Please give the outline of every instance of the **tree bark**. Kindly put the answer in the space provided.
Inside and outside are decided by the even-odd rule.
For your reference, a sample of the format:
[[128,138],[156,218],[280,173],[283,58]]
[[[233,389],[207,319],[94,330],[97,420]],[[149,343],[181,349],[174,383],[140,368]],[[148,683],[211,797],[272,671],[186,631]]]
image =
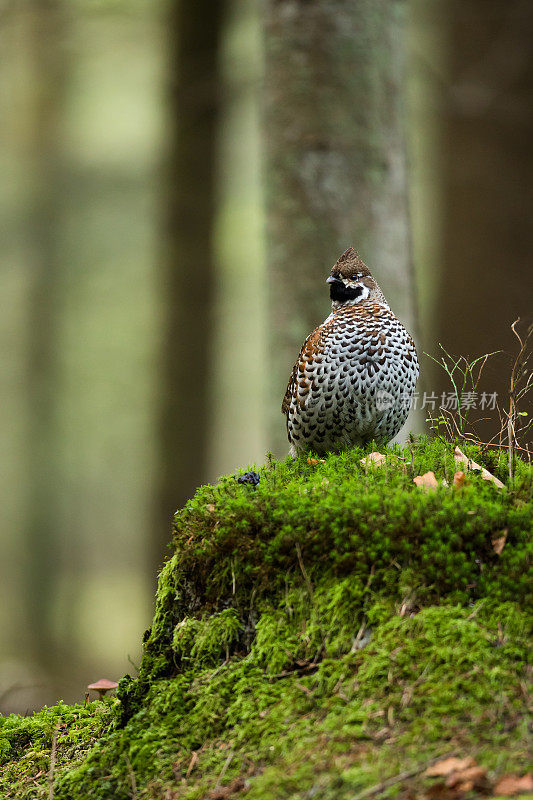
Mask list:
[[156,563],[160,564],[166,548],[173,513],[207,477],[207,459],[211,340],[213,321],[214,258],[212,237],[215,208],[215,188],[216,140],[221,90],[218,64],[224,9],[224,2],[174,0],[169,11],[170,59],[169,69],[170,145],[165,171],[164,246],[162,274],[163,325],[159,398],[159,441],[155,496],[154,538]]
[[62,48],[63,16],[56,0],[32,0],[28,7],[28,96],[30,119],[26,144],[31,180],[29,189],[26,234],[30,272],[28,303],[28,349],[27,372],[28,400],[28,516],[26,528],[27,558],[26,586],[24,596],[30,641],[29,648],[36,663],[53,671],[61,659],[53,634],[52,609],[57,566],[60,559],[59,526],[59,502],[61,487],[61,459],[58,433],[59,375],[59,339],[58,326],[61,284],[58,247],[58,230],[62,206],[61,186],[63,173],[60,139],[60,117],[65,75],[64,54]]
[[[533,110],[531,102],[533,90],[533,7],[529,0],[452,0],[448,5],[448,81],[443,123],[443,217],[442,270],[436,314],[437,338],[452,354],[472,357],[502,349],[507,354],[490,359],[484,371],[481,390],[497,394],[500,408],[507,409],[511,358],[517,352],[517,342],[509,326],[516,318],[531,319],[533,228],[531,224],[533,201]],[[501,424],[496,410],[477,414],[489,419],[479,425],[479,432],[485,440],[497,433]],[[440,373],[438,391],[450,391],[451,387],[445,375]]]
[[416,333],[414,281],[411,260],[403,119],[404,0],[265,0],[265,51],[266,55],[265,98],[267,256],[270,287],[271,382],[272,438],[276,452],[287,452],[279,406],[290,371],[305,336],[328,315],[329,301],[324,281],[333,263],[348,246],[354,245],[377,278],[395,312],[412,333]]

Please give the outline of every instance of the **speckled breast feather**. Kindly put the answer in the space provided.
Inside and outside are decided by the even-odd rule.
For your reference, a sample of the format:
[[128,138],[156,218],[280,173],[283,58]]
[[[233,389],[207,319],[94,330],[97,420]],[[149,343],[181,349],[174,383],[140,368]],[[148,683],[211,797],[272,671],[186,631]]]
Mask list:
[[419,371],[414,341],[384,301],[342,305],[334,310],[327,319],[307,337],[293,370],[281,408],[287,419],[287,432],[293,456],[302,449],[321,454],[348,446],[364,445],[373,440],[379,443],[390,441],[399,431],[407,418]]

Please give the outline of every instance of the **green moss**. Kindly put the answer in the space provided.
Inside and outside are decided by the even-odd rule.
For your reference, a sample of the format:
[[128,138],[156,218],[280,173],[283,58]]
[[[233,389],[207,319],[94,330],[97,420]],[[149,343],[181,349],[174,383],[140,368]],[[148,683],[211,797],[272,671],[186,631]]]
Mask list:
[[[448,605],[425,608],[412,618],[395,616],[375,628],[365,649],[322,659],[310,675],[304,669],[271,675],[263,667],[264,655],[259,647],[244,658],[237,658],[214,669],[199,669],[153,684],[142,707],[124,729],[108,736],[104,752],[98,751],[61,783],[58,797],[82,798],[97,785],[104,797],[129,798],[132,781],[124,765],[130,762],[138,785],[146,787],[146,797],[163,797],[166,790],[180,785],[183,799],[205,797],[222,771],[229,753],[234,754],[226,773],[227,782],[244,775],[250,786],[247,798],[299,797],[319,785],[325,797],[348,798],[367,785],[453,748],[475,755],[488,769],[504,772],[522,768],[528,745],[521,686],[526,658],[526,616],[512,603],[477,610]],[[198,764],[186,779],[193,751],[199,751]]]
[[22,717],[15,715],[0,718],[0,796],[5,799],[24,800],[31,798],[48,796],[48,789],[52,743],[56,739],[54,775],[56,779],[82,761],[98,739],[108,730],[116,716],[117,700],[107,700],[102,702],[92,702],[84,706],[78,705],[70,706],[60,703],[56,706],[47,708],[29,717]]
[[242,627],[241,623],[234,609],[229,608],[202,619],[186,617],[175,626],[172,639],[172,646],[173,650],[184,665],[189,662],[198,666],[218,664],[223,657],[229,659],[229,647],[237,639]]
[[[413,485],[412,476],[430,470],[450,483],[455,467],[449,446],[423,439],[404,450],[390,448],[384,466],[365,470],[362,451],[341,452],[315,464],[302,459],[266,465],[256,492],[229,475],[214,486],[202,487],[175,519],[175,552],[160,575],[155,618],[147,635],[139,677],[120,681],[120,705],[102,707],[115,718],[87,756],[57,772],[55,800],[150,798],[205,798],[219,784],[237,789],[247,784],[250,799],[350,798],[367,786],[453,749],[476,757],[495,775],[522,769],[527,745],[523,696],[528,637],[526,610],[531,601],[531,583],[527,571],[531,540],[531,471],[520,463],[514,490],[503,491],[471,474],[460,491],[446,485],[428,494]],[[40,744],[30,738],[10,758],[36,759]],[[495,553],[491,541],[505,532],[506,544],[500,556]],[[505,461],[491,454],[491,467],[505,476]],[[480,452],[468,452],[482,463]]]

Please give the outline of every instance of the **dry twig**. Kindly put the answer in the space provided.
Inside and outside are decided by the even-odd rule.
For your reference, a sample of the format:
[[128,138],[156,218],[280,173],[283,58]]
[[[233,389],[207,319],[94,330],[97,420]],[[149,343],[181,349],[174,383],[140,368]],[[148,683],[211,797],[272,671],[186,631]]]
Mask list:
[[226,772],[234,756],[234,751],[230,751],[225,761],[216,783],[215,790],[219,787]]
[[185,778],[188,779],[191,773],[199,759],[197,751],[193,751],[188,767]]
[[[524,398],[533,386],[533,372],[527,374],[527,365],[529,357],[528,346],[529,340],[533,333],[533,323],[529,326],[523,339],[515,328],[521,319],[517,318],[510,327],[518,340],[520,346],[512,368],[509,389],[509,410],[507,414],[507,426],[509,469],[509,478],[512,486],[514,479],[514,473],[516,449],[518,445],[517,434],[518,401]],[[526,431],[530,428],[531,422],[526,427]]]
[[438,756],[410,770],[404,771],[362,791],[350,799],[353,800],[363,800],[363,798],[371,797],[398,783],[409,778],[414,777],[425,771],[429,767],[441,760],[443,758],[454,756],[456,753],[451,753],[446,756]]
[[138,796],[137,789],[137,785],[134,771],[130,761],[127,755],[125,758],[132,789],[132,796],[131,800],[137,800]]
[[57,742],[58,733],[61,725],[61,717],[59,717],[55,728],[52,741],[50,761],[49,778],[49,785],[48,800],[53,800],[54,796],[54,773],[56,760]]

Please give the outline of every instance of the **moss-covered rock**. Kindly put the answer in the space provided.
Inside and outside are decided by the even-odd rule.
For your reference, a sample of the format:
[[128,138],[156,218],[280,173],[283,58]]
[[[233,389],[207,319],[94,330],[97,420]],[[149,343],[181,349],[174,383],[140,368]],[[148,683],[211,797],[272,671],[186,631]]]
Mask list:
[[[514,488],[501,491],[471,472],[460,490],[448,484],[426,493],[414,485],[412,477],[430,470],[451,485],[455,466],[450,445],[423,440],[404,449],[391,448],[381,467],[362,466],[362,450],[329,456],[324,462],[303,458],[264,466],[257,489],[226,476],[215,486],[202,487],[175,519],[175,551],[160,575],[155,617],[146,637],[139,677],[120,681],[119,702],[47,709],[28,720],[9,717],[0,728],[0,757],[7,766],[0,787],[8,798],[44,797],[54,720],[61,713],[63,723],[57,737],[54,797],[72,800],[124,798],[223,798],[245,792],[253,800],[313,797],[347,799],[395,774],[419,770],[419,775],[381,790],[380,797],[408,783],[413,797],[429,785],[421,767],[432,758],[453,751],[473,755],[493,776],[524,769],[527,741],[524,701],[531,583],[528,572],[532,522],[530,469],[520,463]],[[506,467],[503,456],[470,452],[504,480]],[[90,752],[68,749],[70,729],[80,731],[83,718]],[[28,766],[33,758],[38,786],[27,787]],[[506,538],[499,556],[492,540]]]

